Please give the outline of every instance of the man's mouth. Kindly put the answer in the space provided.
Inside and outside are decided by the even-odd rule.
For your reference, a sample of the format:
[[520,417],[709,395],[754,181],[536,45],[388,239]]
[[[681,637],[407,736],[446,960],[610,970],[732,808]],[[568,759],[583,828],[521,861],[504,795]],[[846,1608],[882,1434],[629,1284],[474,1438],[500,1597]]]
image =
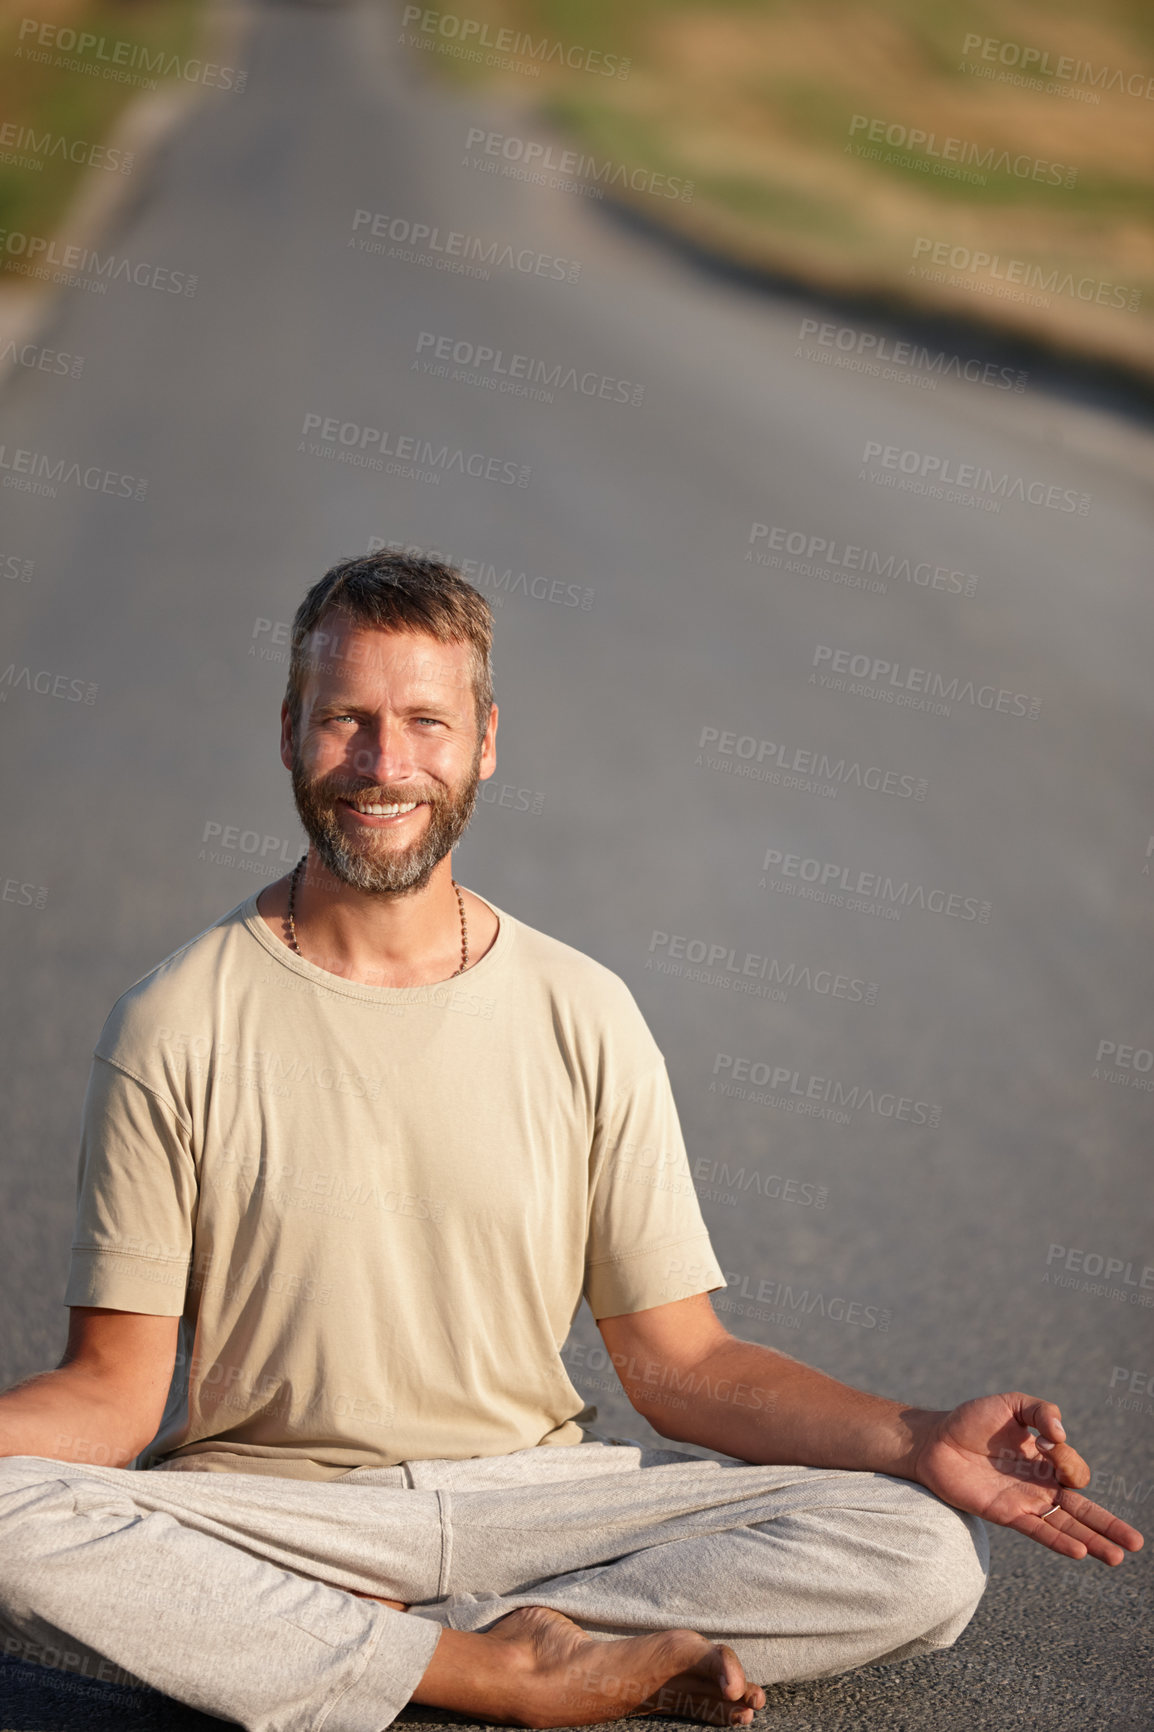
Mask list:
[[428,805],[428,800],[408,800],[393,802],[382,800],[350,800],[342,797],[338,802],[348,812],[355,812],[359,819],[373,828],[392,828],[393,824],[403,824],[410,812],[416,812],[421,805]]
[[364,801],[342,800],[342,804],[364,817],[383,818],[395,818],[403,816],[414,810],[424,802],[414,802],[391,804]]

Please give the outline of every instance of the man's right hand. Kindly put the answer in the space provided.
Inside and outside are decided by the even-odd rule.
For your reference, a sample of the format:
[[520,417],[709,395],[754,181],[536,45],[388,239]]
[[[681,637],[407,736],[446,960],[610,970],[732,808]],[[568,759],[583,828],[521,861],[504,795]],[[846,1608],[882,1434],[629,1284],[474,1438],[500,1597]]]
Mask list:
[[164,1412],[174,1366],[179,1318],[87,1307],[72,1307],[67,1347],[59,1367],[31,1378],[0,1394],[0,1456],[26,1455],[120,1467],[133,1460],[155,1435]]

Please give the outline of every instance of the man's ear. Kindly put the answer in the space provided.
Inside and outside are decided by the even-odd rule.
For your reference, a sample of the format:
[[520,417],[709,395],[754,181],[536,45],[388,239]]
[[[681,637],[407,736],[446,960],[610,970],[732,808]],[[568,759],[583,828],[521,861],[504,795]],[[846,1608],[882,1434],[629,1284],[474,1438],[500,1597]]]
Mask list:
[[293,759],[293,731],[291,714],[287,702],[282,702],[281,715],[281,729],[280,752],[281,760],[284,766],[291,771]]
[[487,780],[495,773],[496,765],[495,743],[498,715],[498,706],[494,703],[491,707],[490,713],[482,739],[482,749],[480,761],[479,779]]

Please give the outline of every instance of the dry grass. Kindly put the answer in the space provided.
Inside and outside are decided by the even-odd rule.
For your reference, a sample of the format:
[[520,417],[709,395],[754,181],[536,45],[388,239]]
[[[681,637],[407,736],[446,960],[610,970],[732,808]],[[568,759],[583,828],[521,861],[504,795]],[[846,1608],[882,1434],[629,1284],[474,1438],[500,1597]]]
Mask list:
[[[81,177],[87,172],[84,162],[71,161],[72,149],[104,144],[120,114],[144,86],[28,58],[29,49],[55,55],[55,48],[37,48],[33,35],[20,36],[21,21],[33,17],[38,24],[93,32],[111,42],[127,41],[153,51],[160,49],[182,55],[196,54],[207,6],[204,0],[29,0],[0,0],[0,125],[7,129],[0,138],[0,229],[10,234],[55,235]],[[50,141],[42,152],[20,143],[23,128],[31,128],[38,141]],[[94,56],[74,56],[99,71],[102,63]]]
[[[967,66],[1005,70],[962,49],[969,33],[1084,63],[1154,83],[1154,11],[1124,0],[1087,4],[918,4],[916,0],[721,0],[712,6],[673,0],[471,0],[461,13],[633,58],[628,78],[605,78],[545,60],[538,78],[486,72],[443,55],[442,63],[462,76],[503,79],[511,100],[530,105],[594,153],[694,180],[692,203],[627,192],[648,214],[740,261],[800,276],[831,289],[865,292],[985,320],[1064,348],[1154,373],[1154,100],[1117,89],[1051,77],[1042,91],[975,75]],[[856,116],[934,135],[930,147],[857,154],[867,128],[850,129]],[[999,257],[998,267],[923,275],[927,249],[914,259],[918,238]],[[993,150],[983,183],[933,174],[947,136],[980,157]],[[1052,283],[1025,301],[998,297],[1010,259],[1016,276]],[[1059,165],[1062,185],[995,168],[1002,151],[1019,164]],[[1082,299],[1104,282],[1103,302]],[[1114,286],[1125,293],[1125,307],[1112,304]]]

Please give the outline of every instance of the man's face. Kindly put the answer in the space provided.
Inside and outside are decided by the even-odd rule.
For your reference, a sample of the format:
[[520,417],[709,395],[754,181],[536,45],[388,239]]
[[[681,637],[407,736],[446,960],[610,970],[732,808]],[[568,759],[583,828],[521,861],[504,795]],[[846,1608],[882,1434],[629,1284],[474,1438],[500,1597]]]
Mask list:
[[[330,613],[311,639],[314,665],[305,682],[299,728],[294,735],[286,706],[282,711],[282,760],[291,771],[294,796],[301,821],[323,864],[341,881],[365,893],[392,894],[418,892],[465,830],[474,809],[478,784],[495,772],[496,705],[478,741],[468,644],[440,644],[431,636],[356,626]],[[371,807],[405,807],[395,815]]]

